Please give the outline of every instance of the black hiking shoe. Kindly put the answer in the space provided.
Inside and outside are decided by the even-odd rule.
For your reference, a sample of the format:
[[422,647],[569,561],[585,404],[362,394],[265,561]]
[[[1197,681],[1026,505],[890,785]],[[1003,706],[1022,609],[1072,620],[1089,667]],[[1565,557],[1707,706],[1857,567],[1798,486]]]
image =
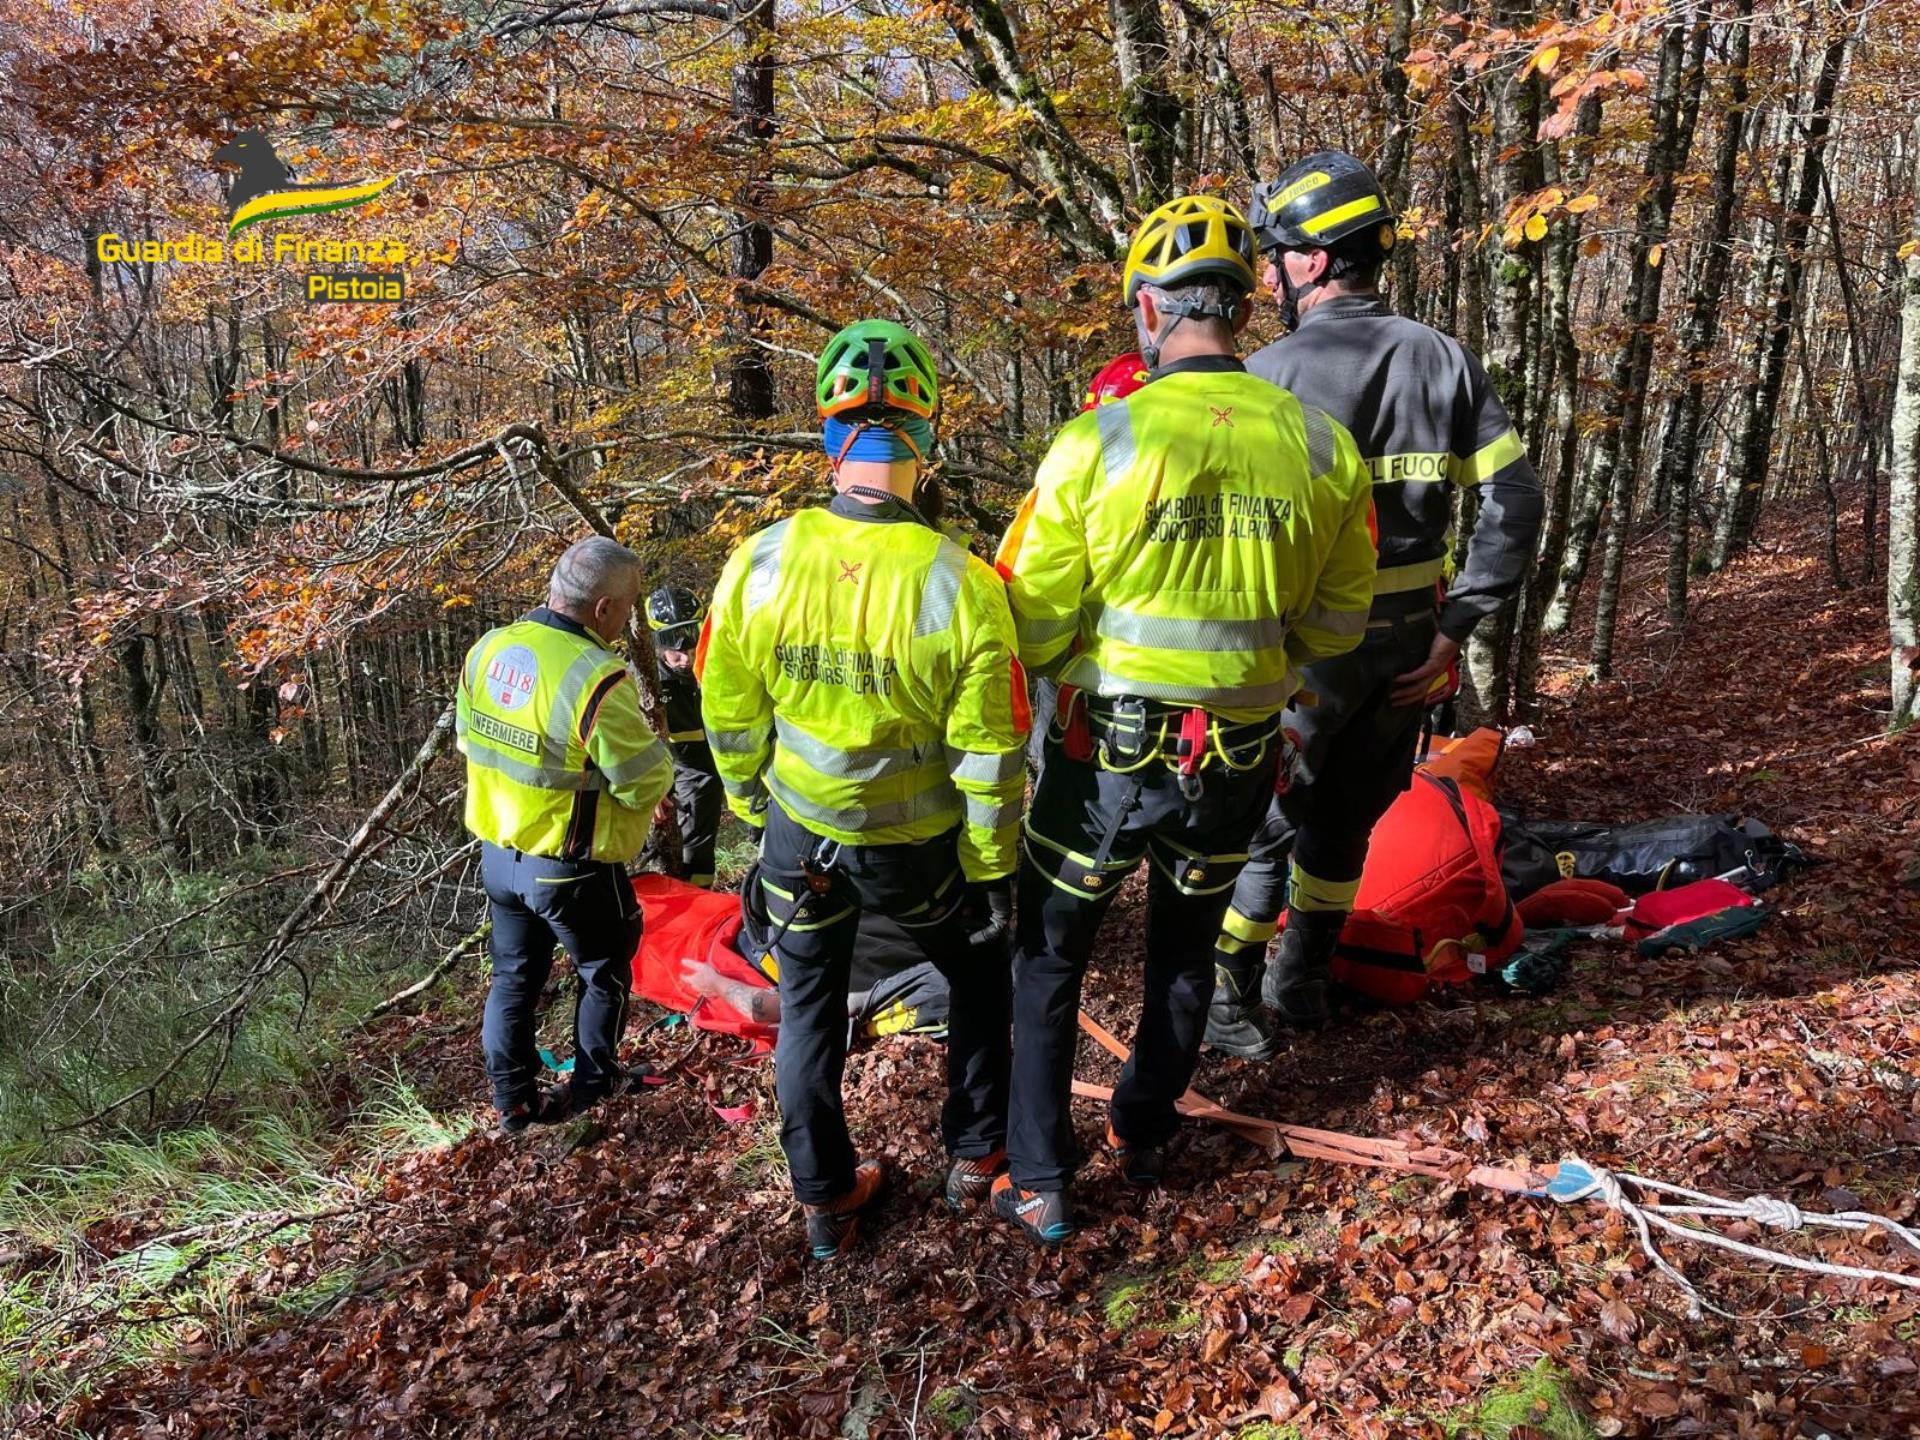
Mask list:
[[1303,912],[1290,916],[1274,957],[1262,980],[1262,997],[1286,1024],[1302,1029],[1320,1028],[1330,1017],[1330,963],[1347,915],[1343,912]]
[[522,1102],[506,1110],[496,1110],[496,1131],[505,1136],[515,1136],[523,1134],[539,1121],[540,1104],[536,1101]]
[[1209,1010],[1204,1043],[1214,1051],[1250,1060],[1265,1061],[1274,1058],[1281,1047],[1272,1023],[1258,1002],[1253,1000],[1242,1001],[1217,991]]
[[1109,1122],[1106,1132],[1106,1146],[1117,1162],[1127,1183],[1142,1190],[1160,1186],[1164,1169],[1163,1147],[1138,1145],[1123,1140]]
[[986,1156],[956,1158],[949,1169],[945,1186],[945,1200],[950,1209],[958,1213],[968,1205],[987,1198],[996,1177],[1007,1169],[1006,1150],[999,1149]]
[[807,1244],[812,1258],[817,1261],[830,1261],[849,1250],[858,1236],[860,1214],[879,1198],[885,1186],[886,1174],[882,1162],[872,1158],[856,1165],[853,1187],[835,1200],[823,1205],[803,1205]]
[[1033,1242],[1050,1248],[1057,1246],[1076,1232],[1077,1228],[1070,1217],[1064,1191],[1035,1192],[1022,1189],[1013,1183],[1010,1174],[1003,1173],[994,1180],[991,1193],[995,1213],[1019,1226]]
[[564,1082],[549,1089],[537,1089],[532,1097],[505,1110],[496,1110],[496,1127],[499,1133],[511,1136],[523,1134],[535,1126],[548,1126],[562,1123],[589,1107],[601,1097],[576,1102],[570,1083]]

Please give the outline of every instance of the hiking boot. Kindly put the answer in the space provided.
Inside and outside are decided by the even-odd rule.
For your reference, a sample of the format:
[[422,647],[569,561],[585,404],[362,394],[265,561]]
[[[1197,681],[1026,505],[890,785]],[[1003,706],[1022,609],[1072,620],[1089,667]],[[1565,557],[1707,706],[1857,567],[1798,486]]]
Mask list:
[[550,1089],[542,1098],[540,1110],[534,1117],[534,1124],[559,1124],[583,1114],[608,1097],[605,1091],[583,1092],[576,1089],[570,1080],[565,1080]]
[[534,1126],[561,1123],[575,1114],[570,1086],[564,1083],[549,1090],[539,1091],[529,1100],[523,1101],[504,1111],[496,1110],[496,1125],[499,1133],[510,1136],[521,1135]]
[[878,1198],[885,1187],[886,1173],[881,1161],[869,1158],[856,1166],[853,1187],[835,1200],[823,1205],[802,1205],[807,1241],[812,1259],[827,1262],[846,1252],[857,1238],[860,1214]]
[[950,1209],[959,1212],[969,1204],[985,1199],[990,1193],[994,1179],[1008,1168],[1005,1149],[998,1149],[988,1155],[979,1157],[957,1157],[948,1171],[945,1188],[945,1200]]
[[516,1136],[524,1133],[539,1121],[540,1101],[524,1101],[506,1110],[496,1110],[496,1130],[503,1136]]
[[1119,1165],[1123,1176],[1130,1185],[1144,1189],[1157,1187],[1161,1182],[1164,1158],[1162,1147],[1135,1145],[1123,1140],[1109,1123],[1106,1132],[1106,1146]]
[[1314,912],[1292,914],[1262,982],[1262,997],[1288,1025],[1303,1029],[1319,1028],[1330,1018],[1331,959],[1347,915],[1343,912]]
[[1214,1051],[1256,1061],[1270,1060],[1280,1051],[1280,1045],[1272,1023],[1257,1000],[1241,1000],[1217,991],[1209,1010],[1204,1043]]
[[1064,1191],[1031,1192],[1015,1185],[1009,1173],[1002,1173],[993,1182],[991,1194],[995,1213],[1019,1226],[1034,1243],[1054,1248],[1076,1232],[1076,1227],[1070,1217]]

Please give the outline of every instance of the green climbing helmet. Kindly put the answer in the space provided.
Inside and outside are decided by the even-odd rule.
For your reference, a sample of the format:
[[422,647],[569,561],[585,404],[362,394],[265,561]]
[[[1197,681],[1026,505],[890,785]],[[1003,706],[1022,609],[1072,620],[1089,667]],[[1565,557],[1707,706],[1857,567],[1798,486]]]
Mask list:
[[[937,408],[938,392],[934,362],[925,345],[906,328],[886,320],[868,319],[847,326],[833,336],[820,354],[816,378],[816,399],[820,418],[882,418],[890,411],[899,411],[930,420]],[[872,378],[876,368],[883,373],[884,387],[876,393]]]

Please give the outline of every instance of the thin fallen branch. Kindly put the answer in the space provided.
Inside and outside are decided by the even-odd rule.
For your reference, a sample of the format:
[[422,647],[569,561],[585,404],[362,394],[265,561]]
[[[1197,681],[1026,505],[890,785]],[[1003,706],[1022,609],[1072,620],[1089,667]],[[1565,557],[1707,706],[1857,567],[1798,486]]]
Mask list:
[[489,919],[455,943],[425,976],[380,1002],[366,1015],[357,1028],[362,1028],[410,1000],[424,993],[444,978],[462,957],[487,940],[491,932],[493,921]]

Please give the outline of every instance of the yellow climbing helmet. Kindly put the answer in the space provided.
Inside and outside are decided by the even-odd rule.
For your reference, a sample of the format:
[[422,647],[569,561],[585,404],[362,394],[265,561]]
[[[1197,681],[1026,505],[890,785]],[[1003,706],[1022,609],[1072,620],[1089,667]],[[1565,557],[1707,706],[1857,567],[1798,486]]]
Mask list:
[[1209,278],[1224,281],[1248,295],[1256,289],[1254,236],[1242,212],[1229,202],[1207,195],[1190,195],[1167,202],[1148,215],[1135,234],[1126,259],[1124,273],[1124,299],[1129,308],[1134,304],[1140,284],[1172,286]]

